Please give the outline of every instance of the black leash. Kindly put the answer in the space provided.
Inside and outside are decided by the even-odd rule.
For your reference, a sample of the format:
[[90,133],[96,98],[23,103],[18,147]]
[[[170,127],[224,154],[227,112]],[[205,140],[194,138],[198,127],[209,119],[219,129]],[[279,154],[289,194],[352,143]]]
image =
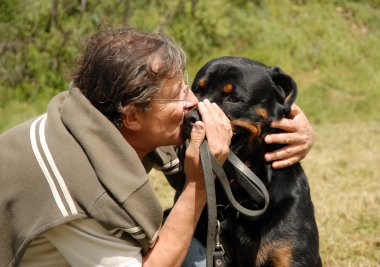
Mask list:
[[213,156],[209,153],[207,140],[204,140],[200,147],[200,155],[204,174],[207,199],[208,224],[207,236],[206,251],[206,267],[213,267],[213,255],[215,250],[216,230],[217,216],[216,203],[215,190],[214,179],[211,160]]
[[[261,215],[265,212],[269,204],[269,194],[264,184],[232,151],[229,152],[228,158],[225,164],[226,168],[233,170],[233,176],[245,191],[248,193],[252,200],[256,202],[262,208],[257,210],[252,210],[246,209],[243,211],[240,207],[234,206],[236,210],[253,220],[257,219]],[[222,179],[228,179],[226,177]],[[231,191],[229,187],[227,189]],[[230,200],[234,197],[232,196]]]
[[204,173],[207,198],[208,224],[208,229],[206,249],[206,267],[224,267],[224,250],[219,241],[219,234],[220,226],[217,220],[216,200],[214,178],[214,172],[221,185],[231,205],[240,213],[251,219],[256,219],[265,212],[269,203],[269,195],[265,186],[259,178],[247,167],[240,160],[231,150],[226,163],[227,164],[236,171],[237,177],[235,177],[250,196],[258,203],[263,203],[263,208],[256,210],[250,210],[240,205],[233,196],[227,177],[222,167],[212,154],[209,153],[207,139],[200,145],[200,155]]

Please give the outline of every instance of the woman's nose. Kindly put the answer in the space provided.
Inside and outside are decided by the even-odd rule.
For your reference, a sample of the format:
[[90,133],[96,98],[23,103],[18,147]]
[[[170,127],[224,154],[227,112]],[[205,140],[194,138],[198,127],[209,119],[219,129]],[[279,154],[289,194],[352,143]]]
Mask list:
[[189,90],[187,98],[187,103],[186,101],[185,109],[191,109],[198,104],[199,100],[198,99],[195,95],[191,90]]

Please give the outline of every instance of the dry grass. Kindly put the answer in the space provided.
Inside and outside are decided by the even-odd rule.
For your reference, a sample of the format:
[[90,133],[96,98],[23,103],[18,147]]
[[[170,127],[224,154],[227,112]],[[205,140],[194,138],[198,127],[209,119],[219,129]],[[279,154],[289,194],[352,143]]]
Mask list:
[[153,169],[149,174],[150,175],[152,184],[155,191],[156,192],[161,204],[164,210],[165,209],[171,207],[173,203],[174,193],[173,189],[170,186],[167,182],[163,174],[160,172]]
[[[349,123],[345,124],[321,125],[315,126],[316,142],[308,157],[304,160],[303,165],[308,175],[320,234],[321,253],[325,267],[360,267],[379,266],[380,260],[380,213],[379,209],[380,197],[380,172],[379,168],[380,162],[380,123],[376,122],[353,124]],[[153,172],[153,183],[162,203],[166,208],[172,204],[172,191],[159,173]]]
[[309,178],[320,232],[321,253],[323,258],[324,266],[354,266],[358,267],[371,266],[379,266],[380,260],[380,210],[378,206],[380,202],[380,173],[379,169],[380,159],[380,124],[375,122],[356,124],[349,123],[345,124],[323,125],[315,127],[317,138],[315,145],[303,164]]

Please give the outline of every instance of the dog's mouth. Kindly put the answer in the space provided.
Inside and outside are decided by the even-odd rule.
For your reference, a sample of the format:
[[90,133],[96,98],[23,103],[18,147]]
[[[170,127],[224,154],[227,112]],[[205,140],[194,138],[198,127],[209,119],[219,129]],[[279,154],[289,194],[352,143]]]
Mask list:
[[[252,122],[248,120],[240,119],[234,119],[230,118],[233,131],[233,136],[231,142],[230,149],[242,160],[246,159],[253,151],[262,138],[261,137],[262,129],[261,123]],[[190,138],[191,131],[196,121],[201,121],[201,117],[199,113],[197,108],[194,108],[185,114],[182,130],[182,136],[183,142]]]
[[244,162],[253,152],[257,146],[260,141],[261,137],[261,123],[252,122],[247,120],[237,119],[232,119],[231,122],[233,130],[233,137],[231,143],[230,149]]

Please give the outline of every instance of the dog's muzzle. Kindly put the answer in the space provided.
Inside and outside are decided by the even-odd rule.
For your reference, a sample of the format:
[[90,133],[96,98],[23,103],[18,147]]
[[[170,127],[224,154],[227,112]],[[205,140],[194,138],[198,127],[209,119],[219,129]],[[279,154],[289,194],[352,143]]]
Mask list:
[[194,107],[193,109],[189,111],[185,114],[183,123],[182,132],[182,138],[185,142],[188,139],[190,139],[191,131],[196,121],[201,121],[201,116],[199,112],[197,107]]

